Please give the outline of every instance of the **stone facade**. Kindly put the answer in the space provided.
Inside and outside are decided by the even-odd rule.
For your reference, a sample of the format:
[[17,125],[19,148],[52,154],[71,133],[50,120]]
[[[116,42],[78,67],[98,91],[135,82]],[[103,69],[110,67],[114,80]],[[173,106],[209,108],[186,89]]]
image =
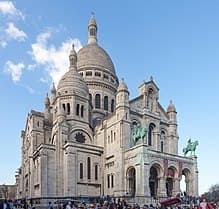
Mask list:
[[13,185],[8,185],[2,184],[4,185],[0,185],[0,201],[1,199],[14,200],[16,197],[17,186],[15,184]]
[[88,44],[76,53],[73,46],[69,58],[70,65],[69,69],[61,79],[56,89],[55,85],[52,86],[50,97],[46,96],[44,112],[30,111],[27,118],[25,129],[22,133],[22,164],[16,177],[17,189],[17,198],[59,198],[101,196],[136,198],[142,203],[146,197],[161,197],[174,196],[180,192],[180,183],[183,174],[185,177],[187,195],[198,196],[198,170],[196,157],[183,157],[178,155],[177,111],[171,101],[166,111],[159,102],[159,89],[152,78],[147,82],[143,82],[139,88],[139,96],[129,101],[129,91],[123,79],[119,84],[113,63],[107,52],[97,44],[97,25],[93,16],[88,24]]

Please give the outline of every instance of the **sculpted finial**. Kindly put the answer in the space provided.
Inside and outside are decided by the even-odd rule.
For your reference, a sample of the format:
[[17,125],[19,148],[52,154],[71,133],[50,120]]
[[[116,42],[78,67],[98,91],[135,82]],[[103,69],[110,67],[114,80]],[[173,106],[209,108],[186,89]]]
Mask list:
[[93,17],[95,17],[95,13],[92,11],[91,13],[91,17],[95,18]]

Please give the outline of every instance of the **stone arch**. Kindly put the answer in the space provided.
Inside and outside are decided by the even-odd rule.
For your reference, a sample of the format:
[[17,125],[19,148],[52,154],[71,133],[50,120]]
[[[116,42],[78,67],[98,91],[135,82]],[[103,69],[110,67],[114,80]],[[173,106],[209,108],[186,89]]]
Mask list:
[[[189,195],[191,191],[191,189],[190,189],[192,184],[191,181],[191,173],[190,169],[186,167],[187,168],[183,168],[182,173],[181,184],[180,188],[181,190],[182,191]],[[182,184],[184,183],[184,188],[182,188]]]
[[174,195],[175,181],[176,177],[177,179],[178,174],[177,169],[172,165],[171,164],[168,168],[167,172],[166,183],[166,194],[169,198],[170,197]]
[[157,163],[153,163],[149,171],[149,185],[150,193],[151,197],[156,197],[158,195],[159,185],[159,179],[161,175],[162,177],[163,172],[162,167]]
[[155,136],[154,131],[155,133],[156,126],[152,121],[150,124],[149,122],[148,131],[148,145],[151,146],[154,144]]
[[127,193],[132,196],[135,196],[136,190],[136,169],[132,166],[128,168],[126,173],[127,185]]
[[166,151],[165,147],[167,136],[167,130],[163,128],[161,128],[160,131],[160,138],[159,143],[160,143],[158,147],[159,147],[159,151],[164,152]]

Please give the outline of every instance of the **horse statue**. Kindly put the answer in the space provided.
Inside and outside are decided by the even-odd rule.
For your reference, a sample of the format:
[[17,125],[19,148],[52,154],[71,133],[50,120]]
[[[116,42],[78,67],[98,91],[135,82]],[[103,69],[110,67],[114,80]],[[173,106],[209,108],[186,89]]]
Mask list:
[[147,131],[148,133],[148,128],[146,124],[144,127],[141,127],[138,123],[138,125],[134,131],[132,137],[134,144],[135,146],[137,142],[140,138],[142,141],[143,143],[144,136],[145,138]]
[[186,156],[186,155],[190,150],[191,153],[190,153],[192,157],[192,154],[195,156],[195,152],[196,148],[199,144],[197,140],[193,142],[192,143],[191,139],[189,139],[188,142],[187,146],[184,148],[183,149],[184,156]]

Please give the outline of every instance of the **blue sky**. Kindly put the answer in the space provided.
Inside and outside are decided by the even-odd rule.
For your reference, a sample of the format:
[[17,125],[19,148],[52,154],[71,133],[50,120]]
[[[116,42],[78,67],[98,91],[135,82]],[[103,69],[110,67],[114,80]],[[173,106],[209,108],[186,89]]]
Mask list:
[[185,0],[172,0],[106,1],[97,0],[91,1],[86,0],[78,1],[56,1],[52,0],[38,1],[23,0],[21,1],[0,1],[0,82],[1,98],[0,113],[1,117],[0,124],[1,129],[0,134],[1,145],[0,160],[1,169],[0,178],[0,184],[5,183],[11,184],[15,182],[14,175],[21,162],[21,141],[20,134],[25,125],[27,114],[32,109],[42,111],[44,107],[44,97],[49,90],[52,80],[56,82],[67,69],[68,63],[68,55],[72,41],[79,48],[87,43],[87,27],[91,12],[95,12],[95,16],[98,26],[98,42],[110,55],[113,61],[119,78],[124,77],[129,89],[131,98],[138,96],[138,86],[152,75],[160,89],[159,100],[165,109],[171,99],[175,105],[178,113],[179,147],[179,154],[182,154],[182,150],[190,136],[194,140],[199,140],[199,145],[197,149],[199,172],[199,189],[200,193],[207,191],[210,186],[219,182],[218,174],[219,170],[217,162],[218,156],[219,138],[217,133],[219,113],[218,109],[219,97],[219,81],[219,1]]

